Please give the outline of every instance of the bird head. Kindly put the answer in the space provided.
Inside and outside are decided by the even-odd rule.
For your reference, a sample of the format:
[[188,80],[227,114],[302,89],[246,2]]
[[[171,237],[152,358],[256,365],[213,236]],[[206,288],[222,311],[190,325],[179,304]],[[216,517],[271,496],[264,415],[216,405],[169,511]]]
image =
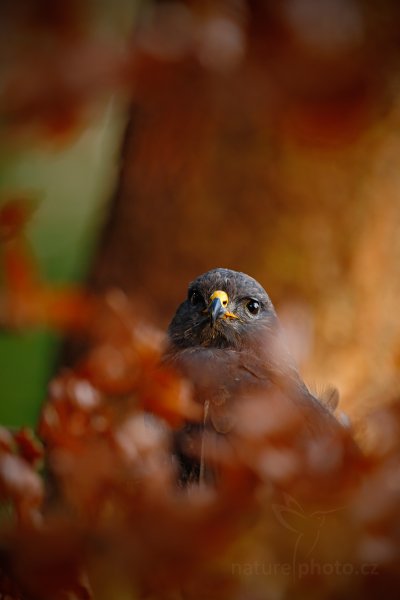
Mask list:
[[168,329],[170,341],[176,346],[183,348],[197,347],[240,348],[246,345],[246,340],[254,340],[255,334],[263,329],[263,325],[271,326],[276,319],[276,315],[271,300],[261,285],[253,278],[243,273],[227,269],[218,268],[201,275],[189,284],[187,299],[180,305]]

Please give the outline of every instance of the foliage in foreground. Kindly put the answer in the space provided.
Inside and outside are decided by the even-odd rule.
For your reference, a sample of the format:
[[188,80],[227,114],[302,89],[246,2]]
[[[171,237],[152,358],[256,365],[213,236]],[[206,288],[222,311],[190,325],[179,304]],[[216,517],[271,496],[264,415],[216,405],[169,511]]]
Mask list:
[[42,282],[26,252],[22,230],[26,215],[23,203],[13,202],[1,211],[1,231],[6,288],[1,305],[3,325],[24,328],[41,324],[76,332],[86,348],[72,369],[62,369],[51,383],[36,435],[26,429],[14,433],[0,428],[0,495],[2,504],[0,593],[5,597],[30,599],[143,597],[148,598],[344,598],[395,597],[398,589],[399,513],[400,402],[396,401],[364,421],[362,435],[363,455],[350,459],[346,451],[347,432],[333,439],[322,436],[299,444],[296,418],[272,398],[246,396],[238,409],[235,429],[207,457],[219,472],[218,485],[180,488],[172,453],[172,434],[187,420],[201,419],[199,407],[192,401],[190,384],[162,366],[163,335],[138,321],[134,309],[123,293],[115,289],[99,299],[78,290],[53,290]]

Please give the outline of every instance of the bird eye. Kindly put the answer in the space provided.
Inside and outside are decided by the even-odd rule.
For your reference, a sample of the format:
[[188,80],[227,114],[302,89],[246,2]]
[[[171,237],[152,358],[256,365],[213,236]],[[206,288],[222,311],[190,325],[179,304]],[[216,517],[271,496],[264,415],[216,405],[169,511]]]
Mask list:
[[202,296],[198,290],[194,289],[189,291],[189,299],[190,303],[194,306],[198,305],[203,302],[203,300]]
[[246,307],[249,313],[254,316],[258,314],[260,310],[260,302],[254,299],[250,299],[246,304]]

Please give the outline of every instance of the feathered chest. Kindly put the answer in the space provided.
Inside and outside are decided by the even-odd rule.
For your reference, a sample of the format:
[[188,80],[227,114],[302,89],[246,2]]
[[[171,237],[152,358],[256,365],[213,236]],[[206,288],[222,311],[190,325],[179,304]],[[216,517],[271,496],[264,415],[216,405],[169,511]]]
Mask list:
[[191,382],[195,400],[208,408],[210,420],[216,430],[221,433],[225,433],[231,429],[234,419],[235,405],[237,401],[245,401],[247,397],[258,392],[267,392],[272,385],[267,368],[259,362],[251,358],[248,352],[230,349],[204,348],[180,349],[170,351],[167,356],[167,361],[179,372]]

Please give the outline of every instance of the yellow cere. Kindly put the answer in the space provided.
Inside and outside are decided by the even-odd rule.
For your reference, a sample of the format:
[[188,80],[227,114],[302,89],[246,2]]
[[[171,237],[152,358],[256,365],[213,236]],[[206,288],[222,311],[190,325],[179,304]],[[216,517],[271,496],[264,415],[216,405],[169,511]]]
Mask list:
[[229,298],[226,292],[225,291],[217,290],[210,296],[210,301],[213,301],[214,299],[219,298],[223,307],[226,307],[228,304]]
[[[224,291],[220,290],[216,290],[210,297],[210,301],[211,303],[214,299],[219,298],[223,307],[226,308],[228,304],[229,300],[228,294]],[[225,311],[223,318],[227,318],[228,317],[238,319],[239,317],[233,313],[229,311]]]

